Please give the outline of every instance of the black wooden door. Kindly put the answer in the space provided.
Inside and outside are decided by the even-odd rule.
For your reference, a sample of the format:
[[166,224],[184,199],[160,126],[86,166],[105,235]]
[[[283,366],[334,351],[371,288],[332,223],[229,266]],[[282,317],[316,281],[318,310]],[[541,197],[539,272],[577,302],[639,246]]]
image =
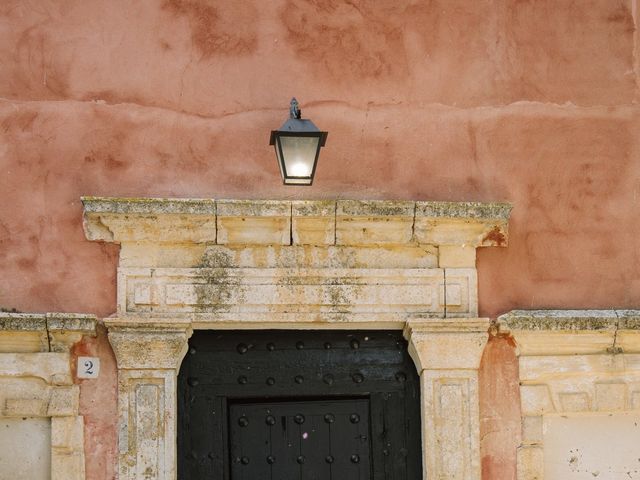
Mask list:
[[180,480],[342,480],[417,480],[422,478],[421,460],[419,383],[415,368],[406,351],[406,343],[399,332],[377,331],[238,331],[216,332],[199,331],[194,334],[179,376],[179,410],[178,463]]

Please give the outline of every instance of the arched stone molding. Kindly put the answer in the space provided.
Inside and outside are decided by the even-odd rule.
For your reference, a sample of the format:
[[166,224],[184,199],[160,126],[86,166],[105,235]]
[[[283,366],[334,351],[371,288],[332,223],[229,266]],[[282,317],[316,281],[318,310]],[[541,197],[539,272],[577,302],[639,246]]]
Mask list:
[[[501,332],[510,333],[516,341],[519,367],[522,420],[522,443],[518,450],[518,480],[542,480],[546,478],[566,478],[568,474],[559,470],[580,457],[568,458],[562,462],[545,461],[545,447],[550,438],[544,432],[555,419],[579,418],[595,419],[600,415],[607,417],[622,413],[633,414],[640,419],[640,311],[620,310],[548,310],[509,312],[498,319]],[[633,465],[628,474],[617,471],[617,477],[640,478],[635,454]],[[595,469],[587,474],[594,477],[609,475],[605,470]],[[639,430],[633,442],[635,446],[640,435]],[[559,454],[559,448],[550,450],[555,455]],[[592,440],[596,442],[598,435],[591,435]],[[605,450],[614,446],[602,445]],[[579,465],[575,463],[575,471],[579,471]]]
[[117,315],[105,320],[118,362],[120,429],[119,480],[147,479],[174,480],[176,473],[175,443],[176,377],[192,329],[404,329],[421,378],[423,406],[422,414],[425,479],[480,480],[477,371],[490,320],[477,318],[476,246],[506,246],[509,205],[503,204],[391,201],[237,201],[229,200],[84,198],[84,226],[88,239],[121,243],[117,293]]
[[[84,419],[79,414],[79,386],[74,384],[71,363],[70,348],[85,335],[95,336],[95,316],[56,313],[38,314],[0,313],[0,418],[45,418],[51,421],[51,443],[50,448],[52,480],[85,480],[84,447]],[[7,473],[0,470],[0,476]]]

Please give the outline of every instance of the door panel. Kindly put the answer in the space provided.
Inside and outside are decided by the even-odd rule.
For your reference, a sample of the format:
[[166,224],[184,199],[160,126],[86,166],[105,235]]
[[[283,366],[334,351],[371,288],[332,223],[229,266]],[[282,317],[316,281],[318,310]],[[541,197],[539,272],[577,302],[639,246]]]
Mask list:
[[369,401],[365,399],[355,400],[334,400],[320,401],[232,404],[229,409],[230,433],[231,480],[275,480],[288,479],[327,480],[349,478],[355,480],[370,479],[370,456]]
[[376,331],[226,331],[222,332],[198,331],[191,338],[189,351],[179,374],[178,435],[178,471],[180,480],[320,480],[331,479],[418,480],[422,478],[421,456],[419,379],[400,332]]

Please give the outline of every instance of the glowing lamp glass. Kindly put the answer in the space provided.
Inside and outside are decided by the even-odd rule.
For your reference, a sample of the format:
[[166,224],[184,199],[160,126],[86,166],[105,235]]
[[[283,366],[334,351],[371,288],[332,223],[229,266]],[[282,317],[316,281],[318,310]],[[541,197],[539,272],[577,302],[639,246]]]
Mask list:
[[291,118],[278,130],[272,130],[270,144],[274,145],[284,185],[311,185],[313,181],[321,147],[326,143],[327,132],[322,132],[309,120],[299,119],[300,112],[294,99],[291,106]]

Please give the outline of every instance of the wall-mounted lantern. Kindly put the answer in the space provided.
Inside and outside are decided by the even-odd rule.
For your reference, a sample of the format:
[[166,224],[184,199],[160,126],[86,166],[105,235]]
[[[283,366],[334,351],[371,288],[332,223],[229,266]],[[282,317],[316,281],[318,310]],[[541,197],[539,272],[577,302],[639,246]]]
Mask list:
[[274,145],[284,184],[289,185],[311,185],[313,181],[320,150],[325,144],[328,133],[320,131],[311,120],[301,119],[301,113],[297,100],[293,98],[290,105],[290,118],[277,130],[271,131],[270,145]]

